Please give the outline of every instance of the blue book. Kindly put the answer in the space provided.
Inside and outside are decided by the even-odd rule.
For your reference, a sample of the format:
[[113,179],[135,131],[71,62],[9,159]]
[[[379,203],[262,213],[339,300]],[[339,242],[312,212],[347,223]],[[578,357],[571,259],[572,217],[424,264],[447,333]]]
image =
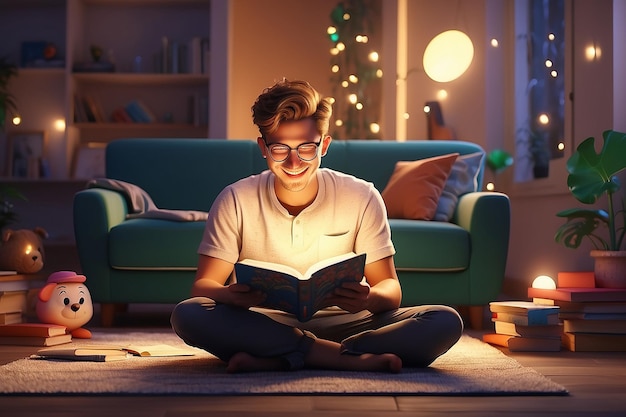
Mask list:
[[499,301],[489,303],[493,321],[506,321],[521,325],[542,325],[557,324],[559,321],[558,312],[559,314],[559,306],[537,304],[526,301]]
[[127,104],[125,108],[127,112],[134,121],[140,123],[150,123],[155,121],[155,119],[151,112],[140,102],[135,99]]
[[358,255],[351,253],[318,262],[309,268],[305,274],[301,274],[293,268],[278,264],[253,260],[242,260],[235,265],[236,282],[245,284],[266,294],[266,300],[259,306],[283,311],[293,314],[301,321],[307,321],[320,309],[331,306],[328,299],[332,296],[334,290],[346,282],[361,282],[364,276],[365,254]]

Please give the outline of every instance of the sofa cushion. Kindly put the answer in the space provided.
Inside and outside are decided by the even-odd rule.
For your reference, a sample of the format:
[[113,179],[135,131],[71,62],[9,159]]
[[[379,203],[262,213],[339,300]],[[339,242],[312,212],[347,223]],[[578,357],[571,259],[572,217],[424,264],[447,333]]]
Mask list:
[[394,259],[396,268],[401,271],[437,271],[444,272],[464,270],[468,268],[471,254],[470,241],[470,235],[468,231],[452,223],[443,222],[419,221],[400,219],[390,219],[391,234],[396,252]]
[[398,161],[390,180],[381,194],[386,205],[389,218],[424,220],[431,220],[435,215],[438,201],[453,164],[459,154],[454,153],[413,161]]
[[470,154],[459,156],[454,163],[445,184],[437,205],[436,212],[434,216],[434,220],[441,221],[450,221],[453,216],[460,196],[469,192],[478,191],[478,177],[485,153],[481,151]]
[[111,268],[122,269],[196,269],[198,260],[197,249],[203,233],[205,222],[179,222],[156,219],[132,219],[127,220],[111,229],[109,236],[109,260]]

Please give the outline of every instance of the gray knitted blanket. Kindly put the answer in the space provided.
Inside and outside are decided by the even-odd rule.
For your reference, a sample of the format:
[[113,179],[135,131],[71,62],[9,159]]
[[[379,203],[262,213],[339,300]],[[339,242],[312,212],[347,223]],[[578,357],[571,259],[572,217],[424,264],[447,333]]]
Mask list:
[[116,191],[123,194],[129,206],[129,213],[126,218],[149,218],[176,221],[207,221],[208,213],[203,211],[189,210],[175,210],[158,208],[146,191],[136,185],[122,181],[106,178],[97,178],[90,180],[87,184],[87,188],[101,188]]

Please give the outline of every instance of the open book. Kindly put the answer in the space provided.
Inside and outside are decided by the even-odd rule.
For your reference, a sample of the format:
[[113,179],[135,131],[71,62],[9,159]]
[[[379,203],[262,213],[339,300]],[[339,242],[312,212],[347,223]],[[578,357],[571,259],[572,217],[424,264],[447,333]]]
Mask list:
[[85,361],[95,361],[99,362],[119,360],[125,359],[130,356],[140,356],[144,357],[151,356],[155,357],[178,356],[192,356],[195,354],[188,350],[164,344],[148,345],[127,345],[125,346],[93,344],[85,344],[87,345],[40,349],[32,358],[43,359],[59,359]]
[[330,306],[328,299],[332,296],[334,290],[346,282],[360,282],[364,277],[365,254],[349,253],[321,261],[311,266],[305,274],[301,274],[295,269],[284,265],[247,259],[239,262],[235,265],[235,271],[237,282],[249,285],[251,288],[260,290],[268,295],[261,307],[277,309],[293,314],[301,321],[308,321],[318,310]]

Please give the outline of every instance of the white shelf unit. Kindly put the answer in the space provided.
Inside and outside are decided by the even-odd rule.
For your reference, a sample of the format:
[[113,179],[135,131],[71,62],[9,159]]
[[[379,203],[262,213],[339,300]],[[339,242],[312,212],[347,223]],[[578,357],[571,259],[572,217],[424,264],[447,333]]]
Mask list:
[[[19,127],[8,126],[7,131],[34,130],[45,131],[47,136],[45,156],[49,163],[52,179],[70,179],[76,149],[92,142],[105,142],[124,137],[208,137],[208,109],[209,73],[179,73],[185,69],[183,64],[178,73],[162,73],[162,43],[165,36],[170,45],[176,43],[190,55],[189,44],[193,38],[209,39],[211,23],[211,0],[7,0],[0,3],[0,36],[7,41],[0,44],[0,56],[5,56],[20,66],[18,77],[11,81],[10,87],[18,102],[18,109],[23,121]],[[55,43],[60,58],[66,60],[62,68],[23,68],[20,60],[22,43],[28,41],[42,41]],[[133,100],[139,100],[147,106],[157,119],[155,123],[112,123],[111,112]],[[90,96],[98,105],[104,117],[100,122],[84,122],[75,119],[75,96]],[[102,60],[115,62],[115,72],[74,72],[74,64],[94,61],[89,50],[93,44],[103,49]],[[65,120],[65,130],[54,127],[57,119]],[[6,150],[2,147],[2,164],[6,164]],[[136,57],[141,57],[141,66],[136,65]]]

